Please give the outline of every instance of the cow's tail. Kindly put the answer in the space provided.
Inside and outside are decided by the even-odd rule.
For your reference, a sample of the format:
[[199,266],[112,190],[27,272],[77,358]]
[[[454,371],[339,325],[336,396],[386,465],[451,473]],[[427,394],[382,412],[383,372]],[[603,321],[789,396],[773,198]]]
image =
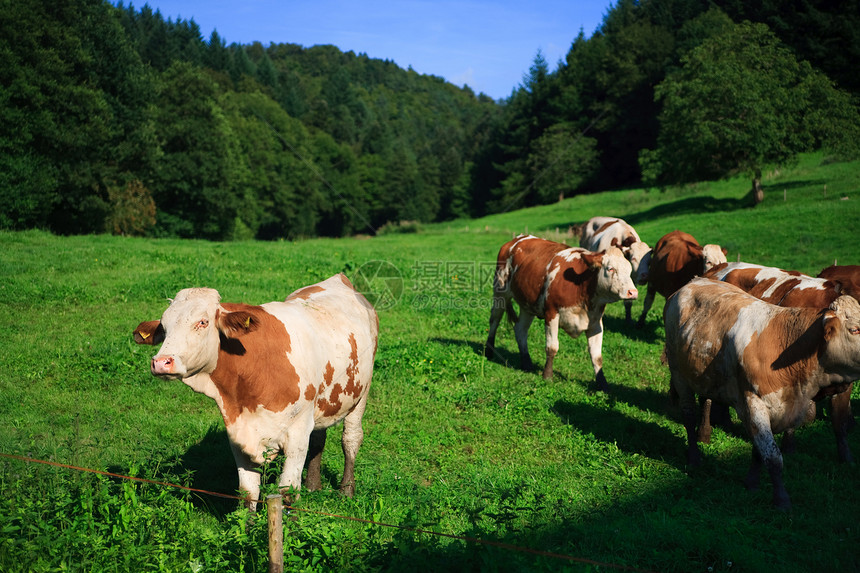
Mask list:
[[518,317],[513,307],[512,300],[511,298],[507,298],[505,303],[505,307],[506,315],[510,323],[515,323],[518,321]]
[[494,277],[494,304],[499,304],[503,302],[508,320],[513,323],[516,323],[518,319],[517,315],[513,307],[509,281],[512,273],[512,261],[510,257],[503,257],[500,255]]

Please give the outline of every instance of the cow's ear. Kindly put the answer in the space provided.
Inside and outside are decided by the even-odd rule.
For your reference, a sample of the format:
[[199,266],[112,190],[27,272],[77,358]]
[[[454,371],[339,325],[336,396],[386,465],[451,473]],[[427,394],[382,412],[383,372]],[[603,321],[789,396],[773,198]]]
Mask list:
[[828,310],[824,315],[824,340],[828,342],[835,337],[840,326],[840,321],[832,310]]
[[218,330],[222,332],[229,338],[238,338],[246,334],[255,330],[259,327],[259,321],[252,313],[245,311],[240,311],[228,312],[219,308],[216,319]]
[[133,333],[134,339],[137,344],[156,345],[162,343],[165,337],[165,332],[160,321],[146,321],[140,323]]
[[599,252],[597,253],[583,253],[581,257],[588,267],[592,269],[596,269],[601,267],[603,259],[605,252]]

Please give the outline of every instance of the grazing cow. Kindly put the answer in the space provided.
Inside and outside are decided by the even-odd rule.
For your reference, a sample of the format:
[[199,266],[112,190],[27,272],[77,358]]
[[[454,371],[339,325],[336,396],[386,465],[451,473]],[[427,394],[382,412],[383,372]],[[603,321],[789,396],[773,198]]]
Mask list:
[[[821,278],[815,278],[798,272],[740,262],[717,265],[703,276],[733,284],[748,293],[766,302],[784,307],[827,308],[843,293],[840,284]],[[850,408],[850,396],[852,385],[848,384],[845,392],[832,396],[832,425],[836,439],[838,456],[841,462],[852,462],[853,458],[847,440],[847,434],[852,418]],[[699,429],[700,441],[707,442],[710,434],[709,403],[703,404],[703,415]],[[794,431],[792,427],[785,432],[782,445],[784,451],[794,451]],[[815,415],[815,406],[813,402],[809,406],[810,421]]]
[[[612,246],[620,248],[632,266],[632,278],[636,284],[641,285],[647,283],[649,263],[651,256],[651,248],[640,239],[634,228],[620,218],[593,217],[583,226],[580,247],[593,252],[605,251]],[[632,323],[632,301],[626,299],[624,303],[626,320],[628,324]]]
[[662,236],[653,249],[649,266],[647,294],[643,303],[643,310],[637,324],[640,328],[644,325],[646,317],[658,292],[666,299],[693,278],[702,274],[717,264],[726,262],[726,250],[717,245],[708,244],[702,247],[690,234],[676,230]]
[[698,465],[702,459],[696,441],[696,394],[734,407],[754,443],[752,464],[744,484],[751,489],[757,489],[762,460],[768,469],[774,487],[773,502],[780,508],[790,508],[790,500],[782,479],[782,455],[772,435],[798,426],[806,420],[809,402],[818,397],[842,391],[860,375],[860,304],[851,297],[841,296],[826,309],[780,307],[766,303],[733,285],[706,278],[696,278],[670,297],[664,309],[667,361],[671,374],[671,384],[679,399],[688,442],[688,463]]
[[[619,249],[612,247],[603,253],[595,253],[530,236],[521,235],[502,246],[499,253],[494,281],[494,296],[485,354],[489,359],[495,352],[495,335],[503,314],[507,311],[509,319],[515,323],[514,329],[523,368],[530,371],[532,364],[527,345],[527,334],[534,317],[545,319],[546,343],[546,361],[543,373],[544,378],[552,378],[553,360],[559,348],[558,332],[559,326],[573,338],[585,331],[598,389],[605,390],[609,388],[602,369],[602,321],[605,305],[619,300],[636,298],[638,293],[631,279],[631,266]],[[512,299],[518,303],[520,310],[519,319],[513,309]]]
[[320,463],[327,428],[344,419],[342,445],[345,458],[341,492],[350,497],[354,494],[354,460],[363,438],[361,422],[371,381],[378,336],[378,320],[374,309],[342,273],[293,293],[284,301],[257,305],[220,303],[220,295],[215,289],[195,288],[180,290],[159,321],[142,322],[134,332],[135,342],[153,345],[164,341],[161,349],[151,361],[151,374],[166,379],[179,379],[193,389],[214,399],[223,417],[238,471],[240,490],[246,493],[246,504],[254,510],[260,487],[259,466],[283,450],[285,459],[278,486],[299,488],[304,461],[309,459],[305,488],[315,490],[321,488]]

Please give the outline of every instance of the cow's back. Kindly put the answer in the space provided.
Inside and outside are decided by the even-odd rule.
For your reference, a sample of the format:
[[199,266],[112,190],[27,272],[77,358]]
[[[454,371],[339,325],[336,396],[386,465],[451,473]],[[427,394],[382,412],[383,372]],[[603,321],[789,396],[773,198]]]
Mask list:
[[537,308],[543,290],[548,268],[554,257],[560,252],[570,248],[566,245],[530,236],[520,235],[502,246],[499,253],[497,263],[497,282],[502,275],[508,283],[499,286],[509,288],[518,304],[529,309],[533,314],[540,315]]
[[840,284],[840,293],[850,296],[860,301],[860,265],[833,265],[821,271],[817,276]]
[[840,295],[834,283],[826,279],[811,277],[795,271],[787,271],[782,269],[740,262],[722,264],[708,271],[705,276],[733,284],[750,294],[768,303],[786,307],[826,308]]
[[657,243],[652,253],[649,270],[649,282],[663,297],[668,297],[680,288],[702,272],[702,248],[692,236],[682,231],[676,230],[662,237]]
[[595,217],[586,222],[580,241],[580,247],[593,252],[604,251],[613,246],[620,248],[627,247],[641,240],[635,230],[622,219],[605,217]]
[[[687,284],[668,300],[664,312],[666,332],[666,356],[674,380],[684,379],[696,393],[739,408],[743,407],[744,392],[752,392],[777,404],[783,404],[782,414],[777,407],[771,414],[775,432],[779,432],[796,423],[805,410],[811,396],[802,399],[799,381],[806,380],[817,365],[813,335],[808,341],[803,337],[822,311],[810,308],[784,308],[767,303],[728,283],[700,277]],[[786,354],[786,348],[791,345],[791,354]]]
[[375,310],[362,294],[356,291],[349,281],[342,273],[319,283],[294,292],[285,301],[263,304],[263,308],[285,324],[291,344],[288,353],[301,381],[300,391],[305,399],[316,404],[315,422],[317,427],[327,427],[347,414],[369,389],[378,337],[378,320]]

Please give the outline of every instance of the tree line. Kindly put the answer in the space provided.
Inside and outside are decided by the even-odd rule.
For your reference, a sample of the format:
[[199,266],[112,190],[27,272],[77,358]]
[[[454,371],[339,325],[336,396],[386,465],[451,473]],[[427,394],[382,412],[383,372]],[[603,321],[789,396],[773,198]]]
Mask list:
[[402,220],[428,222],[475,216],[558,200],[564,196],[631,185],[659,185],[723,177],[789,161],[799,152],[825,147],[836,157],[857,156],[860,120],[856,99],[860,84],[851,67],[860,51],[860,10],[853,3],[810,0],[787,10],[772,3],[690,0],[620,0],[609,8],[599,29],[589,37],[573,31],[570,52],[552,68],[539,51],[511,96],[499,101],[393,63],[329,46],[304,47],[286,43],[230,45],[215,31],[205,40],[195,21],[166,18],[158,11],[99,0],[61,0],[51,4],[5,0],[0,21],[0,229],[46,228],[58,233],[110,233],[234,240],[373,233]]

